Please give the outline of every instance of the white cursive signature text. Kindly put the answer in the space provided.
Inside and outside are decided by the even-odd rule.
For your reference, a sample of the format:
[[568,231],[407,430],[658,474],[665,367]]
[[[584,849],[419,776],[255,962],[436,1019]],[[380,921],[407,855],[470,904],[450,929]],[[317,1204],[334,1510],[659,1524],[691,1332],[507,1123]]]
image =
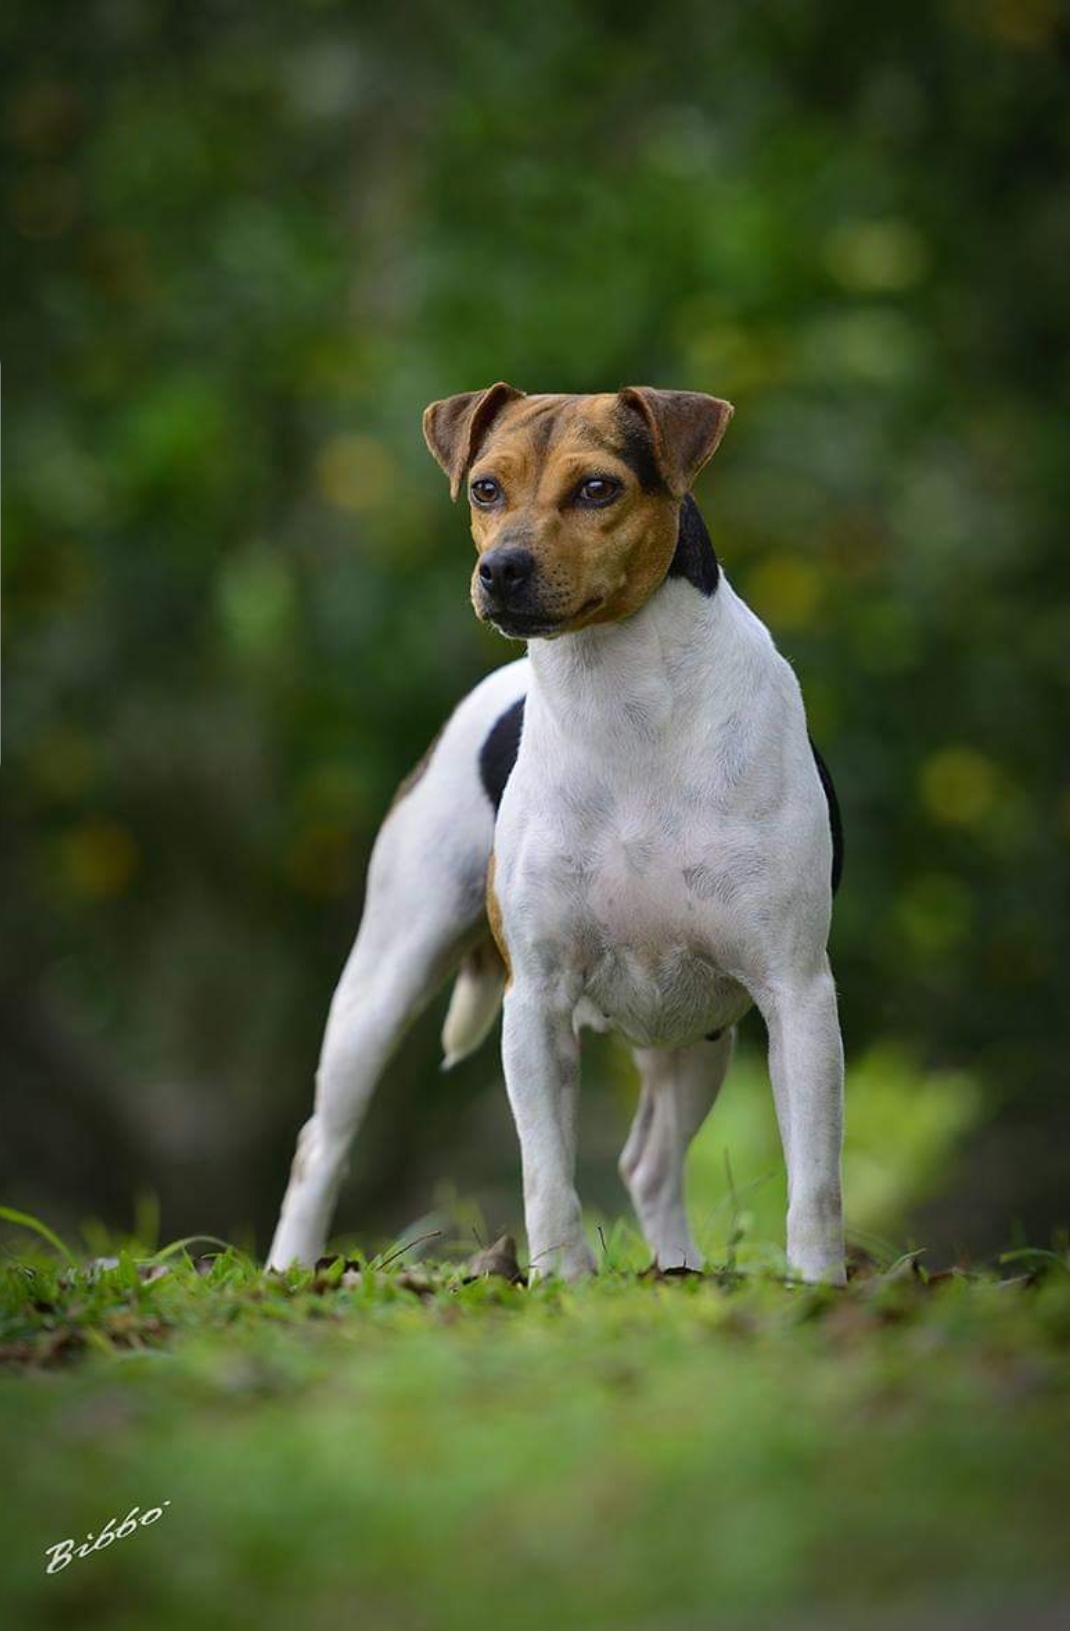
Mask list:
[[131,1536],[139,1527],[148,1526],[158,1521],[166,1507],[172,1503],[166,1499],[162,1505],[145,1510],[138,1518],[139,1507],[135,1506],[119,1524],[111,1517],[96,1537],[91,1533],[87,1534],[85,1542],[76,1545],[73,1539],[65,1539],[46,1549],[45,1556],[50,1558],[45,1571],[50,1574],[58,1572],[65,1567],[75,1558],[83,1558],[110,1545],[113,1541]]

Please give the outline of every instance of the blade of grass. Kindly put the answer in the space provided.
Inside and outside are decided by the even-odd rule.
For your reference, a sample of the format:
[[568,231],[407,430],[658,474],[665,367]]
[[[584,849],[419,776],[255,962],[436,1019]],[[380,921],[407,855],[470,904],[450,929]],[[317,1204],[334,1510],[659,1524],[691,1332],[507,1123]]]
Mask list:
[[386,1256],[382,1256],[377,1260],[373,1260],[369,1267],[381,1270],[414,1247],[428,1240],[441,1237],[442,1230],[434,1230],[410,1240],[398,1246]]
[[190,1245],[199,1242],[204,1242],[218,1246],[226,1250],[239,1251],[229,1241],[212,1235],[204,1234],[195,1234],[170,1243],[153,1254],[148,1260],[154,1262],[162,1261],[168,1257],[184,1250]]
[[38,1219],[33,1216],[5,1206],[0,1206],[0,1219],[24,1228],[38,1235],[69,1261],[73,1265],[76,1261],[75,1256],[58,1235]]

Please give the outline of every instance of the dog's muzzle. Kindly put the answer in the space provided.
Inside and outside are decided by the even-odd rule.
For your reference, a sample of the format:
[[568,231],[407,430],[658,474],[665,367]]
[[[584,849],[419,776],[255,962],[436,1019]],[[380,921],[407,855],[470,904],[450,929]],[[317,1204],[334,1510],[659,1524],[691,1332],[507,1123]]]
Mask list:
[[503,633],[521,638],[530,637],[554,628],[554,622],[539,606],[535,587],[536,563],[531,551],[519,546],[501,545],[486,552],[480,559],[477,570],[481,614]]

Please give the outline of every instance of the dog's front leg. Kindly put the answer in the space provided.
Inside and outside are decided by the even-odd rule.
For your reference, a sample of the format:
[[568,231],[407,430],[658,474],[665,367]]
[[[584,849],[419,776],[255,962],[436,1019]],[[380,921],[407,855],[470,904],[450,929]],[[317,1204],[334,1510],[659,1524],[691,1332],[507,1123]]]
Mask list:
[[503,1015],[503,1060],[508,1094],[520,1141],[528,1251],[533,1276],[555,1272],[570,1280],[578,1278],[594,1270],[596,1262],[583,1233],[581,1207],[575,1187],[576,1124],[579,1084],[579,1044],[572,1025],[572,1005],[521,984],[513,984],[505,996]]
[[787,1254],[790,1267],[805,1280],[844,1284],[845,1274],[841,1173],[843,1122],[843,1055],[834,983],[826,958],[810,975],[775,982],[758,998],[769,1035],[769,1065],[788,1174]]

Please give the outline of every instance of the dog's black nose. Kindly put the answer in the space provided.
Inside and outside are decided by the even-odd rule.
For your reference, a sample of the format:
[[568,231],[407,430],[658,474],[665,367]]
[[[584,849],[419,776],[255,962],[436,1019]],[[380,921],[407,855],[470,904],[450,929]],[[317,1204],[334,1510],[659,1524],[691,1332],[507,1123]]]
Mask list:
[[489,551],[479,560],[478,571],[480,582],[486,595],[504,606],[528,584],[533,574],[535,565],[534,557],[526,548],[502,546]]

